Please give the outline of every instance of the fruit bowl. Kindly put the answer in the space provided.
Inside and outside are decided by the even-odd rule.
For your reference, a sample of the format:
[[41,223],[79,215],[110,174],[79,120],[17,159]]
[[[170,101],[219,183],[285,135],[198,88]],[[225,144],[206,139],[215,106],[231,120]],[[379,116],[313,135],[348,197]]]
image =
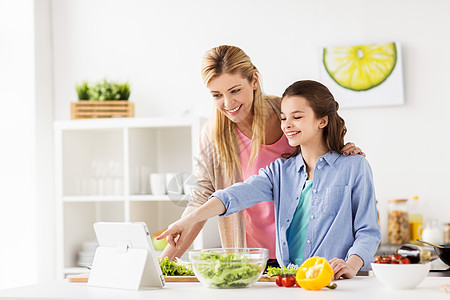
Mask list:
[[371,263],[372,269],[375,276],[382,284],[389,288],[394,289],[410,289],[414,288],[422,282],[426,277],[430,269],[430,263],[420,264],[422,263],[414,264],[387,264]]
[[254,284],[261,276],[265,268],[268,257],[268,250],[263,248],[212,248],[210,249],[194,250],[189,252],[189,261],[191,262],[194,273],[198,280],[208,287],[217,288],[239,288],[248,287]]

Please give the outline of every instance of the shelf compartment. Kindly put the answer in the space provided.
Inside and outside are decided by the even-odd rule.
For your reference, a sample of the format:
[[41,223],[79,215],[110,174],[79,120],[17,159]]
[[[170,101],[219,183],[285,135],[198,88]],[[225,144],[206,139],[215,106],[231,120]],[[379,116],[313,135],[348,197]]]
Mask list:
[[164,174],[173,173],[177,174],[182,173],[192,173],[192,153],[191,132],[192,128],[188,126],[180,126],[178,127],[146,128],[129,128],[129,191],[130,195],[146,195],[151,193],[151,189],[149,177],[151,173],[159,173]]
[[89,130],[76,130],[64,131],[62,136],[63,148],[62,158],[63,162],[63,196],[90,195],[106,195],[123,194],[124,185],[123,180],[123,130],[117,129]]
[[95,232],[93,226],[94,223],[103,221],[108,222],[121,222],[125,221],[124,214],[124,203],[118,202],[69,202],[64,204],[63,212],[64,210],[64,265],[65,267],[77,265],[78,252],[82,250],[82,243],[87,242],[96,241]]

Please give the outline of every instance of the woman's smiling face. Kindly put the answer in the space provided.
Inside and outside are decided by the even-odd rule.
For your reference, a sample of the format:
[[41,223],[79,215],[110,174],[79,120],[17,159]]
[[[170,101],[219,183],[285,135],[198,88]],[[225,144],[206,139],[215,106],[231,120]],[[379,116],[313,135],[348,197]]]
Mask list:
[[214,99],[214,103],[217,109],[234,123],[240,123],[246,120],[252,120],[252,108],[254,97],[254,91],[257,87],[257,79],[256,74],[250,83],[247,79],[243,78],[238,74],[231,74],[225,73],[209,81],[207,86],[211,94]]

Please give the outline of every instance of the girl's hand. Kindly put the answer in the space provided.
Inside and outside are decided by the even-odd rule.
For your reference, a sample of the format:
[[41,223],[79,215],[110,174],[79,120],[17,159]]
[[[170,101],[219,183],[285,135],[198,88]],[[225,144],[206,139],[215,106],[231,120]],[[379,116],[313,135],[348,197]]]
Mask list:
[[183,245],[184,241],[184,237],[192,230],[193,224],[191,221],[190,223],[187,216],[169,225],[167,230],[166,230],[155,239],[160,240],[166,237],[166,241],[172,246],[180,250]]
[[214,216],[222,214],[226,212],[225,206],[219,198],[215,197],[211,197],[208,201],[199,208],[184,217],[176,222],[169,225],[168,229],[155,238],[158,240],[165,238],[168,243],[179,250],[186,246],[185,244],[190,242],[190,237],[198,235],[198,231],[196,231],[197,225],[203,226],[201,223]]
[[356,255],[352,255],[348,260],[347,262],[341,259],[335,258],[331,259],[329,262],[333,270],[335,279],[340,279],[338,278],[342,277],[345,279],[349,279],[354,277],[361,267],[362,267],[363,263],[362,259],[358,256]]
[[178,249],[177,248],[172,246],[173,245],[167,245],[161,254],[161,258],[168,257],[170,261],[175,261],[177,257],[181,257],[186,251],[193,242],[203,227],[205,222],[201,222],[196,224],[192,225],[192,231],[189,233],[185,233],[184,236],[184,245]]
[[352,142],[347,142],[349,143],[345,144],[341,151],[341,153],[345,156],[351,155],[355,155],[359,154],[364,156],[365,158],[366,156],[366,154],[358,147]]

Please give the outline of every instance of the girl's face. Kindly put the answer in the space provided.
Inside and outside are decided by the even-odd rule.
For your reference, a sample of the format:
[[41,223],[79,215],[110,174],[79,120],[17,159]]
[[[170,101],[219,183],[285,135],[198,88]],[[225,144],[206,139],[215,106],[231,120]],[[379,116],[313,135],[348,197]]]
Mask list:
[[323,128],[328,124],[328,117],[326,116],[322,118],[316,118],[315,114],[305,98],[301,96],[287,96],[282,100],[281,107],[281,128],[286,136],[291,146],[321,145],[323,138]]
[[247,79],[243,78],[238,74],[231,74],[225,73],[211,80],[207,86],[209,89],[211,94],[214,99],[214,103],[217,109],[234,123],[239,123],[245,120],[251,120],[252,116],[251,114],[254,97],[253,93],[257,88],[258,81],[255,73],[252,83],[250,83]]

